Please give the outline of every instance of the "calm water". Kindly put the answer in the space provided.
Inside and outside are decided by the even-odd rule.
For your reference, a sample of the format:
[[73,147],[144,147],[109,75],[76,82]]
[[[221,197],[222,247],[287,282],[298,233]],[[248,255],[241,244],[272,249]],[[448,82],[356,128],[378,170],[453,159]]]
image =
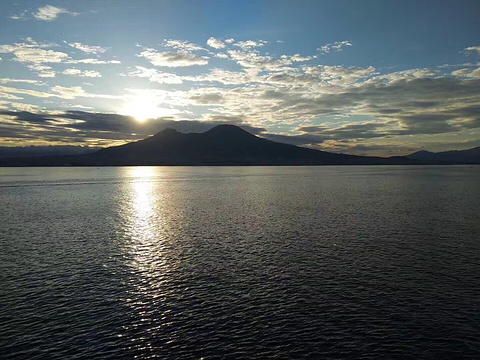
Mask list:
[[363,167],[251,167],[221,168],[196,167],[52,168],[0,169],[0,357],[11,359],[89,359],[93,358],[230,359],[403,358],[480,358],[480,166]]

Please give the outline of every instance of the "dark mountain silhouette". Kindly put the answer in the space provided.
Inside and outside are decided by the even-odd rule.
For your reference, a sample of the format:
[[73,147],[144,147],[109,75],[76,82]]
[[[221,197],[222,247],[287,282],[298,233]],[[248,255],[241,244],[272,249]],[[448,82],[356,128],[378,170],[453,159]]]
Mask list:
[[61,156],[29,157],[0,159],[0,166],[110,166],[133,165],[322,165],[347,164],[351,165],[396,164],[418,164],[423,162],[418,160],[401,157],[386,158],[348,155],[332,153],[269,141],[251,134],[236,126],[230,125],[219,125],[204,133],[181,133],[172,129],[167,129],[145,139],[113,147],[105,148],[90,154],[74,156]]
[[10,147],[0,146],[0,158],[13,157],[21,157],[44,156],[69,155],[81,155],[85,154],[92,153],[99,150],[101,148],[96,148],[80,146],[70,146],[34,146],[14,147]]
[[449,163],[447,162],[455,163],[476,164],[480,164],[480,147],[475,147],[475,148],[464,150],[458,150],[439,152],[436,153],[422,150],[406,156],[411,159],[423,161],[429,161],[440,162]]

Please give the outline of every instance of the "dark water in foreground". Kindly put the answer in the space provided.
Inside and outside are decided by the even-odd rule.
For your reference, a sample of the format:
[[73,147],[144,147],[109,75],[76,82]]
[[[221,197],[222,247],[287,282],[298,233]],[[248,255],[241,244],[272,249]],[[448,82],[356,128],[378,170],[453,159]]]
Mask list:
[[480,166],[364,167],[294,167],[180,168],[155,167],[119,168],[46,168],[0,169],[0,357],[11,359],[145,358],[178,359],[256,359],[381,358],[480,358]]

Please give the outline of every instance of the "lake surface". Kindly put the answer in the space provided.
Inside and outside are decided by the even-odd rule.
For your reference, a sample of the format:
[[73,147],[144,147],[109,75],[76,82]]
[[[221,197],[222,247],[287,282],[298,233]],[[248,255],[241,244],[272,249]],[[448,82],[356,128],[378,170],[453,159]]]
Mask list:
[[480,358],[480,166],[326,166],[322,167],[146,167],[90,168],[0,168],[0,357],[11,359],[133,359],[202,359],[437,358]]

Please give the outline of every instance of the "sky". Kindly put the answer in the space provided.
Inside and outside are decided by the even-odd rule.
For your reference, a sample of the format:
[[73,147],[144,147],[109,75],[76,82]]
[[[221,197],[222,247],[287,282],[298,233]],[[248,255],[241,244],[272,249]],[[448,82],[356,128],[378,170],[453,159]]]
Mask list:
[[234,124],[267,139],[329,151],[361,155],[404,155],[419,150],[440,151],[471,148],[480,145],[480,1],[348,0],[190,1],[116,0],[17,1],[3,1],[0,11],[0,146],[62,145],[109,146],[144,138],[166,128],[174,128],[183,132],[203,132],[220,123]]

